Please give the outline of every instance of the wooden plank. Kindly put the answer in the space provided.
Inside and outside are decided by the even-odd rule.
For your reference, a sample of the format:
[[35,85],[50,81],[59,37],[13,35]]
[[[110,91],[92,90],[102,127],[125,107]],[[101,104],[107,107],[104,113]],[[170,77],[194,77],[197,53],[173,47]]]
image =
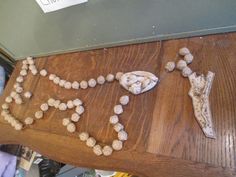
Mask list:
[[[125,143],[123,151],[116,152],[109,157],[96,157],[91,150],[81,143],[75,135],[69,134],[61,124],[61,119],[65,117],[67,113],[58,112],[53,109],[46,113],[44,120],[38,121],[28,129],[18,133],[8,126],[4,120],[0,119],[0,143],[18,143],[26,145],[39,152],[59,161],[79,166],[132,172],[141,176],[218,176],[234,176],[236,164],[236,130],[236,111],[235,107],[236,93],[236,62],[234,58],[236,54],[236,33],[209,36],[201,38],[197,37],[193,38],[149,43],[82,52],[51,56],[37,59],[36,64],[39,69],[44,68],[51,72],[57,73],[61,77],[71,80],[80,80],[98,76],[102,74],[114,73],[119,71],[146,70],[156,74],[161,79],[160,84],[151,91],[138,96],[130,95],[131,100],[120,120],[124,124],[130,138]],[[86,111],[77,126],[78,131],[86,131],[103,143],[111,143],[112,139],[116,136],[108,122],[109,117],[112,113],[112,109],[120,96],[128,93],[117,83],[98,86],[92,89],[76,91],[65,90],[54,85],[45,78],[29,75],[24,85],[25,89],[33,91],[34,96],[30,102],[20,106],[12,106],[13,113],[22,119],[27,116],[32,116],[35,111],[39,109],[40,104],[50,97],[54,97],[64,100],[71,99],[78,97],[84,100]],[[164,72],[164,66],[168,60],[178,60],[178,49],[184,46],[189,47],[195,58],[190,67],[195,71],[205,73],[209,70],[216,73],[210,97],[214,125],[216,133],[216,140],[206,138],[202,132],[194,116],[191,99],[187,94],[191,84],[176,71],[170,74]],[[0,101],[0,104],[9,93],[20,70],[21,64],[19,61]]]

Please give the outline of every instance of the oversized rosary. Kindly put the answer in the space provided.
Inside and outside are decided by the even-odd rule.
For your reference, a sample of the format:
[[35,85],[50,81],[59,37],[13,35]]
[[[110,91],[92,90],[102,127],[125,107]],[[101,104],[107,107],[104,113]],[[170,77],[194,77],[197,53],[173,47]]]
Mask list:
[[[35,65],[32,57],[27,57],[27,59],[23,60],[20,75],[16,78],[16,82],[14,85],[14,90],[5,98],[5,102],[2,106],[2,110],[1,114],[8,123],[16,130],[21,130],[33,124],[37,120],[42,119],[45,113],[51,108],[59,109],[61,111],[65,111],[68,109],[74,109],[75,112],[68,118],[62,119],[62,125],[65,126],[68,132],[73,133],[77,132],[75,123],[77,123],[85,111],[82,100],[78,98],[64,102],[58,99],[50,98],[44,103],[42,103],[39,110],[35,112],[34,117],[26,117],[23,122],[22,122],[12,115],[9,108],[11,103],[22,104],[26,101],[21,98],[29,99],[32,97],[32,93],[28,91],[24,92],[23,83],[29,71],[34,75],[40,74],[43,77],[47,77],[50,81],[59,86],[66,89],[76,89],[74,90],[92,88],[96,86],[105,84],[106,82],[111,83],[116,80],[118,80],[121,86],[130,92],[136,95],[143,93],[150,90],[155,87],[159,80],[154,74],[144,71],[136,71],[125,73],[119,72],[114,75],[109,73],[106,77],[102,76],[97,77],[97,79],[91,79],[87,81],[84,80],[80,82],[76,81],[72,82],[62,79],[55,74],[51,73],[48,73],[46,69],[42,69],[39,73]],[[213,129],[208,98],[214,76],[213,72],[209,72],[206,78],[202,75],[196,77],[196,73],[192,73],[192,70],[186,65],[192,63],[193,57],[187,48],[182,48],[179,52],[180,55],[184,56],[184,60],[180,60],[177,64],[177,69],[181,70],[184,77],[188,77],[191,85],[191,88],[189,94],[193,101],[194,113],[203,131],[207,137],[214,138],[215,136]],[[85,142],[87,146],[93,148],[94,153],[99,156],[101,155],[108,156],[112,154],[113,150],[118,151],[123,148],[123,143],[128,139],[128,135],[123,126],[119,121],[119,117],[123,112],[123,107],[128,104],[130,100],[128,95],[122,95],[119,100],[119,104],[114,106],[114,114],[110,117],[109,121],[117,133],[117,138],[113,141],[111,145],[106,145],[103,147],[87,132],[79,132],[79,139]],[[168,62],[165,67],[168,72],[174,71],[175,66],[175,62]]]

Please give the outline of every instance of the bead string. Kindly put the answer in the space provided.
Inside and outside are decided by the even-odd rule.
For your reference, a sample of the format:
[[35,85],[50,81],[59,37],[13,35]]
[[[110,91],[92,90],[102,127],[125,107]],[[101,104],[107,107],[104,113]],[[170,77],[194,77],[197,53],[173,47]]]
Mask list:
[[[42,119],[44,115],[49,109],[50,107],[64,111],[68,109],[74,109],[75,111],[70,118],[62,118],[62,125],[66,127],[67,131],[71,133],[76,133],[76,128],[75,123],[78,122],[85,110],[83,106],[83,102],[78,98],[74,100],[69,100],[66,102],[62,102],[61,100],[57,100],[53,98],[49,98],[45,103],[41,104],[40,108],[41,109],[35,112],[34,118],[30,117],[26,117],[23,123],[17,118],[12,115],[9,109],[10,108],[10,104],[14,102],[19,105],[24,103],[22,96],[23,95],[25,99],[29,99],[32,97],[32,93],[29,91],[24,92],[23,84],[24,80],[27,75],[29,70],[33,75],[37,75],[38,71],[35,65],[32,57],[27,57],[27,59],[22,61],[22,65],[21,69],[20,74],[16,79],[16,83],[14,85],[14,91],[11,92],[10,95],[5,98],[5,102],[2,106],[2,110],[1,114],[6,122],[7,121],[15,130],[21,130],[32,124],[37,120]],[[97,141],[86,132],[81,132],[78,136],[80,140],[85,142],[88,147],[93,148],[94,153],[99,156],[101,155],[108,156],[112,154],[113,150],[120,151],[123,147],[123,143],[128,139],[128,135],[124,129],[124,127],[119,121],[118,115],[123,114],[123,107],[129,103],[129,96],[125,95],[120,97],[120,104],[114,105],[114,112],[115,114],[110,117],[109,121],[117,133],[117,139],[113,140],[112,145],[106,145],[103,147],[97,143]],[[101,85],[106,82],[112,82],[116,79],[117,80],[124,74],[121,72],[116,73],[116,77],[112,74],[108,74],[106,78],[103,76],[99,76],[96,80],[92,78],[88,82],[84,80],[80,82],[76,81],[72,82],[62,79],[55,74],[48,74],[46,69],[42,69],[39,73],[41,76],[45,77],[48,75],[48,79],[57,85],[66,89],[87,89],[88,87],[92,88],[96,86],[97,84]]]

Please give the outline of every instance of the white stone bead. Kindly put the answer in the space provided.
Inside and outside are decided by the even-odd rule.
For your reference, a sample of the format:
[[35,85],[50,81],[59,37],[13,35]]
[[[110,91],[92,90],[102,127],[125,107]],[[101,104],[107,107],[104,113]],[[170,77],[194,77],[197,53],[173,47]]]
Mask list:
[[9,104],[5,103],[3,104],[2,105],[2,109],[5,109],[3,110],[8,109],[9,109]]
[[78,99],[73,100],[73,104],[76,106],[79,106],[83,104],[81,100],[77,98]]
[[1,112],[1,116],[5,117],[5,116],[9,115],[9,110],[2,110]]
[[186,66],[182,71],[182,75],[183,77],[187,77],[192,74],[192,70],[188,67]]
[[71,82],[67,81],[66,81],[64,85],[64,88],[69,89],[73,88],[72,87],[72,86]]
[[44,69],[43,68],[40,72],[40,75],[44,77],[47,76],[47,71]]
[[67,126],[67,131],[71,133],[75,132],[76,131],[76,127],[74,123],[69,123]]
[[122,131],[121,130],[125,127],[120,123],[118,123],[113,126],[115,127],[113,127],[116,132]]
[[114,125],[117,123],[118,123],[119,119],[117,115],[114,115],[110,117],[110,123]]
[[114,77],[115,78],[113,74],[108,74],[106,77],[106,81],[109,82],[110,82],[114,81]]
[[64,103],[60,103],[58,108],[60,109],[58,110],[65,111],[67,109],[67,105]]
[[55,74],[50,74],[49,76],[49,80],[53,81],[56,76]]
[[55,100],[54,102],[54,106],[56,109],[59,108],[60,102],[61,104],[60,100]]
[[117,72],[115,77],[117,81],[118,80],[119,80],[123,74],[123,72]]
[[14,84],[14,88],[16,89],[17,87],[21,87],[21,84],[17,82]]
[[74,104],[72,100],[70,100],[67,102],[67,106],[69,110],[70,109],[74,108]]
[[17,125],[16,123],[14,127],[15,129],[16,130],[22,130],[23,126],[21,123],[17,123]]
[[118,139],[122,141],[126,141],[128,139],[128,135],[124,130],[120,130],[122,131],[118,132]]
[[36,119],[40,119],[43,118],[43,111],[38,111],[36,112],[35,113],[35,117]]
[[18,87],[15,89],[17,93],[22,93],[23,92],[23,88],[22,87]]
[[50,98],[49,98],[47,102],[49,106],[52,106],[50,107],[54,106],[55,100],[56,99]]
[[97,83],[101,85],[105,83],[105,79],[104,76],[99,76],[97,79]]
[[177,64],[177,69],[181,70],[188,65],[187,64],[184,60],[179,60]]
[[79,89],[80,85],[79,82],[75,81],[72,83],[72,88],[75,89]]
[[17,82],[22,83],[24,80],[22,76],[18,76],[16,79]]
[[[19,124],[19,121],[15,120],[17,119],[13,119],[10,121],[8,122],[12,125],[11,126],[15,128],[16,125]],[[19,126],[19,128],[20,128],[20,127]]]
[[59,86],[64,87],[66,82],[65,80],[60,80],[59,82]]
[[43,103],[40,107],[41,110],[45,112],[46,111],[50,108],[49,107],[47,103]]
[[5,102],[7,103],[11,103],[13,100],[14,99],[10,96],[9,96],[5,98]]
[[184,56],[190,53],[189,49],[185,47],[184,47],[180,49],[179,50],[179,54],[183,56]]
[[113,150],[110,146],[104,146],[102,150],[104,156],[108,156],[112,154]]
[[112,143],[112,148],[117,151],[121,150],[123,147],[123,142],[119,140],[114,140]]
[[129,102],[129,96],[125,95],[123,96],[121,96],[119,102],[120,100],[120,104],[123,105],[127,105]]
[[165,68],[168,72],[172,72],[175,68],[175,62],[169,61],[171,62],[167,62],[166,66],[165,64]]
[[71,121],[76,122],[78,122],[80,118],[80,115],[76,113],[73,113],[71,117]]
[[70,122],[71,123],[70,119],[68,118],[63,118],[62,123],[63,126],[67,126]]
[[28,61],[27,60],[23,60],[22,63],[24,65],[28,65]]
[[23,103],[22,99],[20,98],[16,98],[15,101],[15,103],[19,105]]
[[102,155],[103,153],[102,151],[102,147],[101,146],[97,144],[97,146],[96,144],[93,148],[93,152],[98,156]]
[[33,124],[34,121],[33,118],[29,117],[27,117],[24,121],[26,125],[29,125]]
[[20,94],[16,93],[14,97],[12,98],[16,100],[17,99],[21,99],[21,98]]
[[60,78],[59,77],[55,77],[53,80],[54,85],[55,84],[59,84],[60,80]]
[[76,112],[80,115],[84,113],[84,111],[85,111],[83,106],[77,106],[76,108]]
[[28,65],[23,64],[21,68],[23,70],[28,70],[29,66],[28,68]]
[[89,80],[88,83],[89,87],[93,87],[92,88],[96,86],[96,83],[97,85],[95,78],[94,80],[93,78]]
[[26,76],[27,74],[27,72],[24,68],[22,71],[21,69],[20,75],[22,76]]
[[89,88],[88,87],[88,84],[86,80],[85,82],[84,80],[80,82],[80,88],[85,89]]
[[35,69],[30,71],[32,72],[31,73],[34,75],[35,75],[39,72]]
[[28,64],[34,64],[34,62],[33,57],[30,56],[25,59],[28,61]]
[[115,105],[114,108],[114,113],[119,115],[120,114],[124,113],[123,112],[123,109],[121,105]]
[[89,137],[86,142],[86,145],[89,147],[94,147],[96,143],[96,141],[93,137]]
[[88,137],[89,139],[89,134],[87,132],[83,132],[79,134],[79,137],[81,141],[87,141]]
[[10,94],[11,97],[14,98],[16,98],[14,97],[18,94],[14,91],[13,90]]
[[189,64],[192,63],[193,59],[193,55],[192,54],[188,54],[184,56],[184,59],[188,65]]
[[32,70],[36,70],[36,69],[35,65],[29,65],[29,69],[30,69],[32,73]]
[[24,93],[24,97],[27,98],[31,98],[32,97],[32,93],[28,91]]

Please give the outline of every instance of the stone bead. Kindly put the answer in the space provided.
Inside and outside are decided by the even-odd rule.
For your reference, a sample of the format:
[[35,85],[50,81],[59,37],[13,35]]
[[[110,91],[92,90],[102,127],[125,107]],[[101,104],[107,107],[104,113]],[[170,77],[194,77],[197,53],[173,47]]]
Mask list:
[[104,76],[99,76],[97,79],[97,83],[101,85],[105,83],[105,79]]
[[45,112],[46,111],[50,108],[49,107],[47,103],[43,103],[40,107],[41,110]]
[[29,117],[27,117],[24,121],[26,125],[29,125],[33,124],[34,121],[33,118]]
[[36,112],[35,113],[35,117],[36,119],[40,119],[43,118],[43,111],[38,111]]
[[116,132],[120,132],[124,127],[121,123],[118,123],[113,126],[115,127],[113,127]]
[[89,134],[87,132],[83,132],[79,134],[79,137],[81,141],[87,141],[88,137],[89,139]]
[[22,76],[26,76],[27,75],[27,71],[24,69],[20,71],[20,75]]
[[50,98],[49,98],[47,102],[48,105],[52,107],[53,105],[54,107],[55,100],[56,99]]
[[28,61],[27,60],[23,60],[22,63],[24,65],[28,65]]
[[39,72],[35,69],[33,69],[32,71],[31,69],[31,73],[34,75],[35,75]]
[[12,98],[16,100],[17,99],[21,99],[21,97],[17,92],[14,97]]
[[110,117],[110,123],[114,125],[117,123],[118,123],[119,119],[117,115],[114,115]]
[[2,105],[2,109],[7,110],[5,109],[9,109],[9,104],[5,103],[3,104]]
[[192,63],[193,59],[193,55],[192,54],[188,54],[184,56],[184,59],[188,65],[189,64]]
[[58,108],[60,109],[58,110],[65,111],[67,109],[67,105],[64,103],[60,103]]
[[123,74],[122,72],[117,72],[115,77],[117,81],[118,80],[119,80]]
[[11,103],[13,100],[14,99],[10,96],[9,96],[5,98],[5,102],[7,103]]
[[44,77],[47,76],[47,71],[44,69],[43,68],[40,72],[40,75]]
[[104,146],[102,150],[104,156],[108,156],[112,154],[113,150],[110,146]]
[[10,94],[11,97],[14,98],[16,98],[14,97],[18,94],[14,91],[13,90]]
[[16,79],[17,82],[22,83],[24,80],[22,76],[18,76]]
[[89,87],[93,88],[94,87],[95,87],[97,83],[95,79],[94,80],[93,78],[89,80],[88,83]]
[[172,72],[175,68],[175,62],[170,62],[172,61],[168,62],[167,63],[165,66],[165,68],[168,72]]
[[75,89],[79,89],[80,85],[79,86],[79,82],[75,81],[72,83],[72,88]]
[[15,103],[19,105],[23,103],[22,99],[20,98],[16,98],[15,101]]
[[9,112],[8,110],[2,110],[1,112],[1,116],[5,117],[6,116],[10,113]]
[[120,104],[123,105],[127,105],[129,102],[129,96],[125,95],[123,96],[121,96],[119,102],[120,100]]
[[67,131],[71,133],[75,132],[76,131],[76,127],[74,123],[69,123],[67,126]]
[[114,140],[112,143],[112,148],[117,151],[121,150],[123,147],[123,142],[119,140]]
[[24,97],[27,98],[31,98],[32,97],[32,93],[28,91],[24,93]]
[[29,65],[30,64],[34,64],[33,57],[30,56],[26,58],[26,59]]
[[54,85],[55,84],[59,84],[60,80],[60,78],[59,77],[55,77],[53,80]]
[[67,102],[67,106],[69,110],[70,109],[74,108],[74,104],[72,100],[70,100]]
[[73,88],[72,87],[72,86],[71,82],[67,81],[66,81],[64,85],[64,88],[69,89]]
[[93,148],[93,152],[98,156],[102,155],[103,154],[102,149],[103,148],[99,145],[95,145]]
[[114,113],[119,115],[120,114],[124,113],[123,112],[123,109],[121,105],[115,105],[114,108]]
[[68,118],[64,118],[62,121],[62,125],[65,126],[66,126],[70,123],[71,123],[70,119]]
[[54,106],[56,109],[59,108],[60,102],[61,104],[60,100],[55,100],[54,102]]
[[49,76],[49,80],[53,81],[56,76],[55,74],[50,74]]
[[96,141],[93,137],[89,137],[86,141],[86,145],[89,147],[94,147],[96,143]]
[[23,126],[21,123],[16,123],[14,127],[16,131],[17,130],[22,130]]
[[188,67],[186,66],[182,71],[182,75],[183,77],[187,77],[192,74],[192,70]]
[[78,99],[73,100],[73,104],[76,106],[78,106],[82,105],[82,101],[81,100],[77,98]]
[[29,67],[27,66],[29,65],[23,64],[21,68],[23,70],[28,70]]
[[32,70],[36,70],[36,69],[35,65],[29,65],[29,69],[30,69],[32,73]]
[[83,106],[77,106],[76,108],[76,112],[80,115],[84,113],[84,111],[85,111]]
[[18,87],[15,89],[17,93],[22,93],[23,92],[23,88],[22,87]]
[[80,82],[80,88],[85,89],[89,88],[88,87],[88,84],[86,80],[85,82],[84,80]]
[[184,60],[179,60],[177,64],[177,69],[181,70],[188,65],[187,64]]
[[179,50],[179,54],[182,56],[184,56],[190,53],[189,49],[185,47],[184,47],[180,49]]
[[109,82],[110,82],[114,81],[114,77],[115,78],[113,74],[108,74],[106,77],[106,81]]
[[59,82],[59,86],[64,87],[66,82],[66,81],[61,79]]
[[80,115],[76,113],[73,113],[71,117],[71,121],[76,122],[78,122],[80,118]]
[[122,131],[118,132],[118,139],[122,141],[126,141],[128,139],[128,135],[124,130],[120,130]]
[[21,87],[21,84],[17,82],[14,84],[14,88],[16,89],[17,87]]

